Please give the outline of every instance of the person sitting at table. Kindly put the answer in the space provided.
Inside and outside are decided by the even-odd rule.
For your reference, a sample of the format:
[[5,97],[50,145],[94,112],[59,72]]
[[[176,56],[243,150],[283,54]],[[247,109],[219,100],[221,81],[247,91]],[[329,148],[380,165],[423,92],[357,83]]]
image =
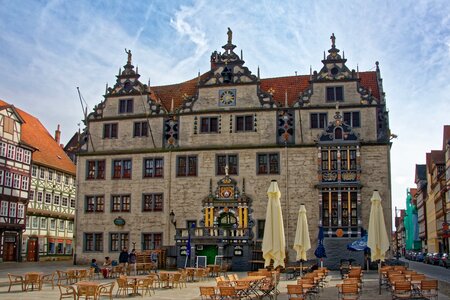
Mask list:
[[96,261],[96,259],[92,259],[91,262],[90,267],[95,269],[95,273],[99,273],[101,270]]
[[103,264],[102,273],[104,278],[108,278],[109,276],[109,274],[112,268],[112,262],[109,256],[105,257],[105,260]]

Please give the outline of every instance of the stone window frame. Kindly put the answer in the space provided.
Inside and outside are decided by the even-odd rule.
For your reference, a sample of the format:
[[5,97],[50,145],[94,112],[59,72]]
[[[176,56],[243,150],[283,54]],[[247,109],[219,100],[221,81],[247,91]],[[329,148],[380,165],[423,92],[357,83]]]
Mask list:
[[[207,117],[200,117],[200,133],[202,134],[219,133],[219,117],[217,116],[209,116]],[[215,119],[215,124],[212,124],[211,121],[214,121]]]
[[110,232],[109,235],[109,251],[112,252],[120,252],[124,247],[129,248],[130,234],[129,232]]
[[86,163],[86,180],[103,180],[105,179],[106,169],[106,160],[102,159],[104,160],[87,160]]
[[84,212],[88,214],[89,213],[104,213],[105,211],[105,199],[104,195],[86,195],[85,198]]
[[[221,176],[225,175],[225,166],[228,165],[228,174],[231,175],[238,175],[239,173],[239,155],[237,154],[231,153],[229,154],[216,154],[215,164],[216,168],[216,176]],[[233,169],[230,165],[230,157],[235,157],[236,159],[236,163],[234,168]],[[221,157],[225,157],[226,162],[224,166],[219,165],[220,156]],[[220,171],[223,170],[223,172]]]
[[[176,158],[176,177],[194,177],[198,176],[198,155],[178,155]],[[180,164],[181,159],[185,159],[184,169]],[[196,165],[192,166],[191,167],[191,162]]]
[[[146,157],[144,158],[143,159],[143,178],[164,178],[164,157]],[[147,162],[149,162],[152,161],[152,166],[147,166]],[[151,169],[151,175],[146,175],[150,173],[146,171]],[[158,163],[162,163],[161,167],[158,167]]]
[[361,126],[361,116],[360,111],[345,111],[347,112],[343,112],[343,122],[347,124],[353,128],[360,128]]
[[[112,167],[111,173],[112,171],[111,178],[114,179],[131,179],[132,177],[132,159],[130,158],[126,158],[122,159],[113,159],[112,162]],[[128,166],[128,162],[129,164],[129,168],[124,168]],[[115,164],[118,163],[117,165]]]
[[111,195],[111,204],[110,209],[111,213],[120,212],[127,212],[127,213],[131,212],[131,195],[129,194],[122,194],[120,195]]
[[119,99],[118,112],[120,114],[133,113],[134,111],[134,99],[130,98],[126,99]]
[[[337,86],[326,86],[325,89],[326,102],[344,102],[345,97],[344,96],[344,86],[340,85],[335,85]],[[339,96],[341,96],[341,99],[337,99],[338,97]],[[338,91],[340,91],[340,95],[339,95],[338,95]]]
[[[164,210],[164,194],[162,193],[143,193],[142,196],[142,212],[163,212]],[[145,198],[147,197],[151,197],[151,199],[149,198]],[[146,203],[148,199],[149,203]],[[159,199],[157,198],[160,197]]]
[[149,128],[148,123],[147,121],[137,121],[139,122],[134,122],[133,127],[133,137],[148,137]]
[[[103,252],[103,232],[84,232],[83,235],[83,252]],[[88,244],[88,242],[92,243],[92,245]],[[88,241],[88,237],[90,241]]]
[[103,139],[117,139],[118,137],[118,123],[107,123],[103,124]]
[[[313,129],[323,129],[327,128],[328,124],[328,113],[322,113],[316,112],[318,113],[310,113],[310,128]],[[313,121],[314,118],[318,118],[314,120]]]
[[[269,152],[267,153],[257,153],[256,156],[256,174],[259,175],[278,175],[282,172],[281,171],[280,152]],[[277,163],[276,161],[277,166],[275,171],[271,171],[271,163],[270,161],[271,157],[276,157],[277,161]],[[260,158],[264,158],[262,157],[266,157],[265,166],[266,171],[263,172],[262,167],[264,166],[262,166]]]
[[[235,132],[253,132],[254,130],[254,120],[255,116],[253,115],[238,115],[240,116],[235,116]],[[251,124],[251,128],[247,128],[250,123]],[[247,120],[250,119],[250,121]],[[249,124],[248,123],[246,122],[249,122]]]
[[[160,249],[163,244],[163,233],[161,232],[145,232],[141,234],[142,248],[144,250],[153,250]],[[157,237],[158,239],[155,238]]]

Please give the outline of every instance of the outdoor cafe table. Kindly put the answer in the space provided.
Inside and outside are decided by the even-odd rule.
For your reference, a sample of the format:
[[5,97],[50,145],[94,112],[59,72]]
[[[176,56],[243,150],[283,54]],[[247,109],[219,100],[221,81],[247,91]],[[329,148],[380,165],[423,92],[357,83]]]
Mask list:
[[163,281],[165,282],[165,286],[162,287],[164,288],[171,288],[170,284],[169,284],[172,278],[175,274],[180,274],[180,272],[174,271],[159,271],[158,273],[158,277],[159,279],[161,275],[167,275],[167,280]]
[[133,288],[133,293],[130,294],[130,296],[136,296],[141,295],[138,291],[138,282],[139,280],[149,278],[147,275],[138,275],[134,276],[126,276],[127,281],[128,280],[132,280]]
[[256,297],[260,297],[260,294],[258,293],[261,281],[267,277],[262,275],[260,276],[248,276],[237,280],[234,282],[245,282],[249,283],[249,293],[253,293]]
[[24,274],[25,282],[25,286],[26,290],[28,290],[28,286],[30,283],[33,291],[36,284],[37,286],[40,291],[42,285],[41,281],[43,274],[42,272],[27,272]]

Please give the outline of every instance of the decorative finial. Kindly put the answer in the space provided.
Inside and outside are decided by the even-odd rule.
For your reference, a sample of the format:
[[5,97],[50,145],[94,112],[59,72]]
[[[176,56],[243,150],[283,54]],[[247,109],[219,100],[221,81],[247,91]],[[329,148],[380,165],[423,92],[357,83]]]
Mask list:
[[200,71],[198,71],[198,80],[197,80],[199,84],[200,82]]
[[339,103],[337,100],[336,104],[335,108],[336,106],[336,111],[339,111]]
[[228,44],[230,44],[231,46],[232,42],[232,30],[228,27],[227,35],[228,37]]
[[106,83],[105,94],[107,93],[108,89],[108,83]]
[[357,78],[359,78],[359,66],[357,63]]
[[336,38],[333,32],[330,38],[332,42],[332,48],[335,48],[335,42]]
[[324,50],[323,55],[323,59],[325,60],[326,59],[326,55]]
[[148,87],[150,87],[150,78],[149,76],[148,83]]
[[225,167],[225,175],[228,176],[229,176],[229,172],[228,174],[229,170],[228,162]]
[[287,109],[288,105],[288,97],[287,88],[285,91],[285,106]]
[[345,59],[345,51],[343,51],[343,57],[341,58]]
[[138,66],[136,66],[136,74],[138,74]]
[[310,65],[310,80],[312,80],[312,65]]
[[131,50],[126,51],[128,50],[125,48],[125,53],[129,54],[128,55],[127,62],[127,64],[131,64],[132,62],[132,55]]
[[257,76],[259,80],[260,78],[260,71],[259,64],[257,70]]
[[241,48],[241,60],[243,60],[243,50]]

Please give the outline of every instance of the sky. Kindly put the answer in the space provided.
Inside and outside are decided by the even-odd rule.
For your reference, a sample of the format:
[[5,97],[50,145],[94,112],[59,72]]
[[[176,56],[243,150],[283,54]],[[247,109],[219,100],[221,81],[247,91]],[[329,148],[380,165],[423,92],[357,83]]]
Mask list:
[[236,54],[242,49],[246,66],[255,74],[259,65],[261,77],[266,78],[309,73],[309,68],[319,71],[322,66],[323,51],[330,49],[330,34],[335,33],[337,48],[345,52],[348,69],[375,70],[375,62],[379,60],[392,133],[398,136],[392,143],[392,207],[405,208],[406,188],[414,187],[415,164],[424,164],[426,151],[442,149],[443,125],[450,124],[450,89],[448,72],[450,68],[450,7],[446,0],[434,1],[413,0],[409,1],[351,1],[253,1],[249,0],[231,1],[118,1],[114,0],[94,1],[90,0],[68,1],[23,0],[19,1],[0,0],[0,98],[36,116],[52,134],[59,123],[62,131],[62,143],[66,143],[82,125],[83,115],[77,91],[78,86],[90,112],[102,100],[106,84],[113,85],[119,70],[126,62],[125,48],[132,51],[134,65],[139,67],[142,82],[157,85],[171,84],[185,81],[209,70],[209,57],[214,50],[222,51],[221,46],[226,43],[227,26],[233,30],[233,43],[237,45]]

